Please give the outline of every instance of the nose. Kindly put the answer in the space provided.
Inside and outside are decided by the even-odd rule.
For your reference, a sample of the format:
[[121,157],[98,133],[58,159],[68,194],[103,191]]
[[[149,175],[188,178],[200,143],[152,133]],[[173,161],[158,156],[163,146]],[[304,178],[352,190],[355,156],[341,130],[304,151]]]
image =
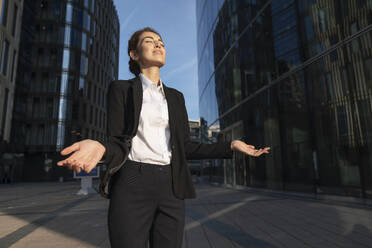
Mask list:
[[160,48],[161,46],[160,47],[160,42],[158,41],[154,41],[154,43],[155,47]]

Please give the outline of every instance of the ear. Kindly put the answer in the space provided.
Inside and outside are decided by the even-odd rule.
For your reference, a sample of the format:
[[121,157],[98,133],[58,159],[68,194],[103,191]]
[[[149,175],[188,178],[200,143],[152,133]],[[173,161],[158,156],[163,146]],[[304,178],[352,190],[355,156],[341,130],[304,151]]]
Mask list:
[[131,50],[129,53],[129,55],[131,58],[132,59],[136,61],[138,61],[138,56],[135,50]]

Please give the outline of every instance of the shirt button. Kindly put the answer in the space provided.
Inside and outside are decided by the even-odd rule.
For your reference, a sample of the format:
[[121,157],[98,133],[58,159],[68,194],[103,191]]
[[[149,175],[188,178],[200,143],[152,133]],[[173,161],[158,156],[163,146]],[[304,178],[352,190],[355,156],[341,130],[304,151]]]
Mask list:
[[175,145],[172,145],[172,149],[175,149]]

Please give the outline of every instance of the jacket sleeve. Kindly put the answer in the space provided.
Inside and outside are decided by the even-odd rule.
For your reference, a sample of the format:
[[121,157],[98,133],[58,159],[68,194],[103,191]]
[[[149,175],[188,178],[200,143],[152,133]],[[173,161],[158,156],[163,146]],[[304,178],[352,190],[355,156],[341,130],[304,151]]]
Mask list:
[[186,159],[217,159],[219,158],[224,159],[228,159],[232,158],[233,154],[231,147],[231,142],[222,142],[211,144],[198,143],[190,141],[190,130],[187,111],[186,109],[184,97],[181,92],[182,105],[184,130],[184,145],[186,153]]
[[123,91],[121,83],[117,81],[113,81],[110,85],[108,90],[107,99],[107,135],[106,140],[104,143],[106,150],[105,154],[103,158],[100,162],[108,165],[108,168],[120,163],[125,159],[125,151],[128,149],[125,143],[126,141],[126,135],[124,135],[124,122],[125,124],[124,113],[125,95]]

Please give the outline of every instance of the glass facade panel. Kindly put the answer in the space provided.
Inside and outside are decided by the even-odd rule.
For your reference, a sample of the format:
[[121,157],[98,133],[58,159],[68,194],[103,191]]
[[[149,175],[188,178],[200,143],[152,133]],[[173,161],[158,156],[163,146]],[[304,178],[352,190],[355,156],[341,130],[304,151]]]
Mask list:
[[60,121],[65,120],[67,115],[67,99],[63,97],[60,97],[59,101],[59,105],[58,118]]
[[72,23],[73,11],[73,5],[71,3],[67,3],[66,6],[66,17],[65,19],[66,23]]
[[88,69],[88,59],[85,55],[81,55],[80,73],[80,74],[84,76],[85,75],[87,75]]
[[66,23],[67,23],[78,26],[82,28],[83,28],[89,32],[90,30],[90,19],[91,19],[90,15],[87,10],[79,8],[80,7],[75,6],[70,3],[67,3],[66,6],[66,17],[65,19]]
[[62,150],[64,148],[65,142],[64,143],[65,137],[65,123],[61,122],[58,123],[57,135],[57,139],[56,146],[57,150]]
[[82,32],[81,45],[81,47],[82,51],[86,52],[87,46],[87,34],[84,32]]
[[2,0],[0,4],[1,4],[1,10],[0,23],[6,27],[7,23],[8,12],[9,0]]
[[70,46],[71,42],[71,27],[70,25],[66,25],[65,27],[64,40],[64,45],[66,46]]
[[95,11],[95,0],[91,0],[91,11],[94,15]]
[[12,35],[14,36],[16,32],[17,23],[18,15],[18,7],[15,3],[13,9],[13,14],[12,29]]
[[197,3],[197,31],[199,82],[199,107],[201,118],[207,121],[209,127],[218,124],[224,139],[229,140],[243,137],[246,142],[257,147],[271,146],[271,153],[258,158],[236,156],[231,160],[223,161],[223,170],[224,182],[228,184],[317,193],[347,195],[372,198],[371,138],[372,80],[371,68],[372,5],[353,0],[341,1],[262,0],[250,1],[201,1]]
[[70,66],[70,49],[66,48],[63,52],[62,67],[63,70],[69,70]]
[[[23,1],[22,14],[21,36],[19,50],[17,54],[12,50],[8,52],[12,59],[16,55],[20,57],[14,76],[17,85],[15,94],[12,134],[11,140],[15,143],[10,148],[21,147],[26,157],[30,154],[43,160],[46,156],[53,159],[59,156],[58,151],[79,139],[76,130],[82,130],[85,135],[87,130],[92,130],[91,134],[97,137],[103,136],[105,131],[102,124],[102,116],[105,116],[103,94],[107,85],[101,85],[97,82],[108,82],[117,77],[117,60],[112,60],[101,63],[89,64],[91,56],[108,57],[118,51],[119,27],[118,17],[113,1],[75,0],[62,1],[53,0],[49,1],[41,1],[37,4],[33,1]],[[60,175],[69,179],[71,173],[67,171],[62,172],[53,170],[53,173],[42,170],[40,173],[23,173],[26,180],[57,180]],[[7,53],[2,51],[7,47],[1,44],[0,49],[1,55],[0,74],[11,60],[5,61]],[[105,23],[113,23],[113,29],[103,33],[99,31],[99,27],[103,27]],[[99,37],[90,34],[91,20],[94,20]],[[98,111],[88,124],[89,106]],[[97,101],[93,102],[92,90],[97,86],[100,90],[96,97]],[[9,27],[9,32],[17,33],[13,21]],[[101,4],[97,9],[101,15],[95,15],[95,4]],[[98,38],[109,43],[101,42],[95,42]],[[18,11],[11,8],[12,14]],[[6,67],[11,70],[12,64]],[[88,78],[90,82],[88,93]],[[98,54],[95,52],[106,50]],[[117,54],[112,58],[119,58]],[[2,1],[1,4],[9,1]],[[13,2],[11,7],[15,6]]]
[[2,46],[1,64],[1,72],[5,77],[7,74],[8,66],[9,48],[9,44],[8,40],[4,40]]

